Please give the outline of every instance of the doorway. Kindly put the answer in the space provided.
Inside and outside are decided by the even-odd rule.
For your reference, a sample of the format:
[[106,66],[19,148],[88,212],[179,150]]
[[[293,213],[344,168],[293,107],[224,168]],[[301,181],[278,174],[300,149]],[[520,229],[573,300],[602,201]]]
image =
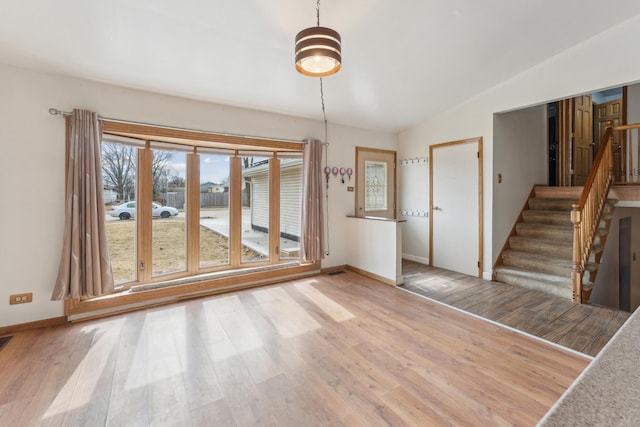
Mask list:
[[[626,124],[626,86],[603,91],[586,94],[548,104],[548,152],[549,186],[582,186],[586,181],[590,171],[608,122],[615,126]],[[621,146],[622,140],[620,135],[614,135],[613,147],[614,159],[614,182],[622,182],[624,178],[622,153]]]
[[429,213],[430,239],[430,265],[482,278],[482,244],[483,240],[482,227],[482,138],[480,137],[430,146],[430,209]]

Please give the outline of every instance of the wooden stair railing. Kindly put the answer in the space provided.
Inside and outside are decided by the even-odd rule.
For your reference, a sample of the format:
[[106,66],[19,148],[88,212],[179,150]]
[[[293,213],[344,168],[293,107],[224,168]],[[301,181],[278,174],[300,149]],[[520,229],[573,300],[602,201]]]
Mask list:
[[[609,122],[578,204],[573,205],[571,220],[574,225],[572,287],[572,299],[576,302],[582,302],[588,300],[591,289],[583,286],[583,276],[588,258],[591,252],[609,190],[613,182],[613,138],[614,132],[622,132],[621,145],[623,183],[629,184],[638,183],[638,170],[640,163],[640,123],[613,127]],[[637,159],[632,159],[632,153],[637,152]]]
[[583,289],[583,276],[586,264],[591,251],[609,189],[613,180],[613,134],[614,128],[608,126],[602,139],[601,144],[584,187],[578,203],[572,206],[571,220],[574,225],[573,248],[573,264],[571,277],[572,285],[572,301],[580,303],[587,300],[592,289]]
[[615,184],[636,184],[640,183],[640,175],[639,171],[640,165],[640,124],[632,124],[613,127],[615,131],[620,131],[622,134],[620,138],[621,143],[620,148],[621,164],[620,181]]

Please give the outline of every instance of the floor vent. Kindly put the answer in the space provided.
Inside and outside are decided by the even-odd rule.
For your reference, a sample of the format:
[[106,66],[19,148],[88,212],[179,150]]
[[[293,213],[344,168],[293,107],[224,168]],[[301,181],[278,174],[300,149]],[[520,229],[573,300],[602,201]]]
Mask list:
[[347,273],[343,270],[335,270],[337,271],[333,271],[326,274],[332,276],[334,276],[335,275]]
[[0,337],[0,351],[4,348],[7,343],[14,337],[12,336],[7,336],[5,337]]

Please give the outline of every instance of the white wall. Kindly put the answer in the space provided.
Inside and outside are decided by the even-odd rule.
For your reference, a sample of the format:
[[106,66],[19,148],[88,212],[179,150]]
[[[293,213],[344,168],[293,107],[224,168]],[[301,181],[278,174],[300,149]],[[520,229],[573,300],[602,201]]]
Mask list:
[[[428,213],[429,183],[429,165],[425,162],[418,162],[417,159],[424,159],[428,157],[429,151],[427,146],[424,151],[420,152],[419,156],[411,159],[414,163],[401,164],[397,167],[398,207],[401,212],[399,217],[406,221],[403,225],[405,235],[412,233],[410,237],[403,239],[402,256],[407,259],[425,264],[429,264],[428,251],[428,242],[425,237],[429,228],[429,217],[420,215],[420,211]],[[412,211],[412,215],[402,215],[402,211]],[[398,160],[409,160],[399,156]],[[411,188],[411,191],[403,191],[407,188]]]
[[[493,265],[534,185],[544,185],[548,184],[547,165],[548,153],[547,144],[547,120],[546,105],[545,105],[494,115],[494,146],[493,155],[494,175],[484,177],[493,181],[492,223],[493,233]],[[498,173],[502,178],[502,183],[498,179]]]
[[627,123],[632,124],[640,122],[640,84],[635,84],[627,87]]
[[369,219],[358,217],[350,217],[348,221],[348,242],[349,248],[348,265],[383,278],[390,284],[398,285],[403,283],[401,250],[402,244],[402,229],[403,223],[397,221]]
[[[637,41],[640,37],[640,15],[635,17],[549,59],[503,83],[470,99],[466,102],[431,118],[400,134],[398,154],[399,158],[408,158],[423,155],[428,145],[473,137],[482,136],[484,145],[484,255],[485,277],[490,278],[492,262],[495,257],[493,238],[493,200],[495,181],[495,172],[503,165],[494,165],[494,154],[493,114],[546,103],[550,101],[640,81],[640,55],[628,54],[637,50]],[[405,250],[411,246],[410,239],[417,239],[421,242],[428,242],[428,230],[408,222],[405,234]],[[420,190],[423,186],[404,181],[400,192],[413,193]],[[610,60],[603,60],[603,51],[610,58],[619,58],[618,66],[612,68]],[[521,204],[520,200],[509,200],[513,205],[512,209]],[[427,252],[425,247],[421,255]]]
[[[323,139],[323,122],[201,102],[68,78],[37,73],[0,65],[0,91],[2,98],[0,105],[0,177],[3,207],[0,211],[0,327],[64,315],[62,303],[49,301],[58,266],[63,228],[64,162],[64,119],[49,115],[48,109],[52,107],[67,111],[76,108],[93,110],[106,117],[212,131],[301,140],[307,138]],[[395,150],[398,145],[396,135],[329,124],[329,165],[355,168],[355,145]],[[331,178],[329,194],[330,230],[330,254],[323,262],[323,267],[347,264],[346,215],[354,212],[354,194],[346,191],[347,185]],[[34,292],[34,303],[9,306],[9,294]]]

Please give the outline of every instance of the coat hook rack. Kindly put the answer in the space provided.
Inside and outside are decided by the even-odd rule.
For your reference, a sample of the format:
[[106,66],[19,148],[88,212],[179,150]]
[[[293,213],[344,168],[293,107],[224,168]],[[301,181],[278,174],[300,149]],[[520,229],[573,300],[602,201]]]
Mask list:
[[399,164],[401,165],[405,165],[422,164],[428,163],[428,157],[414,157],[416,158],[403,159],[399,160]]

